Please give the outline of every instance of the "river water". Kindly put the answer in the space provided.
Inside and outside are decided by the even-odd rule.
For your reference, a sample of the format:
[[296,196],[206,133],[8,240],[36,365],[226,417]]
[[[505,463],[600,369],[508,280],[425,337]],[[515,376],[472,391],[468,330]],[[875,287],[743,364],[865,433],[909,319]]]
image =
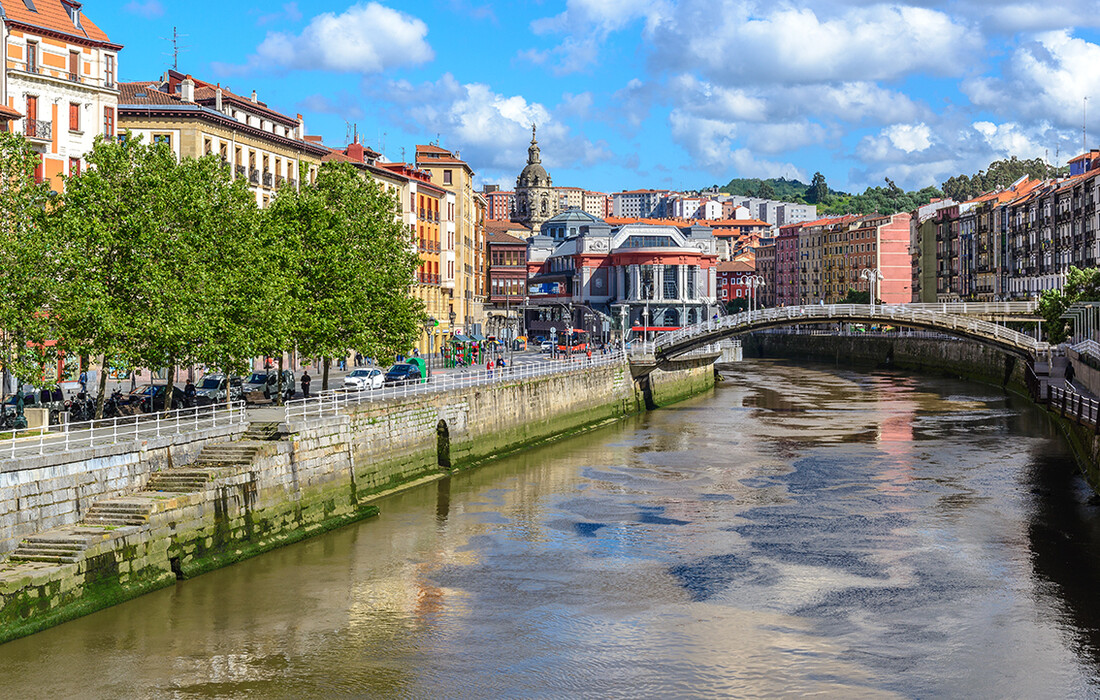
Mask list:
[[295,697],[756,697],[760,696],[1066,698],[1100,695],[1100,517],[1062,444],[1037,409],[992,387],[944,379],[755,360],[739,366],[713,393],[387,499],[380,517],[236,565],[0,647],[0,695],[11,698],[64,697],[290,698]]

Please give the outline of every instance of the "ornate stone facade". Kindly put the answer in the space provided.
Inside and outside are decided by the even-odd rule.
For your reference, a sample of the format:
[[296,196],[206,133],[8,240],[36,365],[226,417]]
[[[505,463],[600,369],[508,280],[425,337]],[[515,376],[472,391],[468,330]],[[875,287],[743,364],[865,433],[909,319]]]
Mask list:
[[532,137],[527,164],[517,179],[515,194],[515,208],[514,219],[530,227],[533,232],[537,232],[542,223],[554,216],[557,212],[557,195],[550,176],[541,164],[540,151],[536,138],[536,128],[532,125]]

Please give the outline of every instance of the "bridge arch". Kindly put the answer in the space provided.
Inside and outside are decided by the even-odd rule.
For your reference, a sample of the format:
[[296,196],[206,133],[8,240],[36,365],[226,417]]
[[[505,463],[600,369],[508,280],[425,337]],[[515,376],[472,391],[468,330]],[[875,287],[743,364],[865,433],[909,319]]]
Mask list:
[[941,332],[985,344],[1026,360],[1032,360],[1050,353],[1049,344],[997,324],[971,317],[925,308],[918,308],[905,305],[883,306],[835,304],[798,306],[764,309],[705,321],[657,336],[654,342],[654,353],[658,362],[665,362],[723,339],[770,328],[809,324],[844,323],[883,324]]

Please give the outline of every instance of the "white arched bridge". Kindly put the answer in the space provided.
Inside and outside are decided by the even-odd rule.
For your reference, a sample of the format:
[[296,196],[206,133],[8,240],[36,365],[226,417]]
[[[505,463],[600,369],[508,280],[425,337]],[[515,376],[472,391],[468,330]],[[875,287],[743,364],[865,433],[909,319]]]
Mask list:
[[701,347],[713,344],[723,339],[770,328],[809,324],[845,323],[880,324],[941,332],[989,345],[1026,360],[1032,360],[1050,354],[1050,344],[1003,326],[971,316],[945,311],[934,305],[879,305],[835,304],[796,306],[764,309],[718,318],[658,335],[654,341],[654,356],[657,363],[666,363]]

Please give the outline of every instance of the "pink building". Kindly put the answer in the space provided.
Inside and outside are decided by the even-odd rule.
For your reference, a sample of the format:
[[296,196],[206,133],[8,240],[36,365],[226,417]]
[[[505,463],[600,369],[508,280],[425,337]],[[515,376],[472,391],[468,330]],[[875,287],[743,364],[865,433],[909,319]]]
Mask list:
[[876,297],[886,304],[900,304],[912,302],[912,258],[910,250],[910,224],[912,217],[908,212],[885,216],[871,215],[856,223],[850,231],[849,274],[853,282],[858,282],[863,269],[875,269],[879,271],[880,279],[877,284]]
[[780,227],[775,246],[775,283],[776,305],[781,306],[799,305],[800,301],[799,278],[800,274],[799,259],[799,233],[802,227],[801,223]]
[[486,220],[510,222],[515,203],[515,193],[512,191],[490,190],[487,189],[484,195],[487,201]]

